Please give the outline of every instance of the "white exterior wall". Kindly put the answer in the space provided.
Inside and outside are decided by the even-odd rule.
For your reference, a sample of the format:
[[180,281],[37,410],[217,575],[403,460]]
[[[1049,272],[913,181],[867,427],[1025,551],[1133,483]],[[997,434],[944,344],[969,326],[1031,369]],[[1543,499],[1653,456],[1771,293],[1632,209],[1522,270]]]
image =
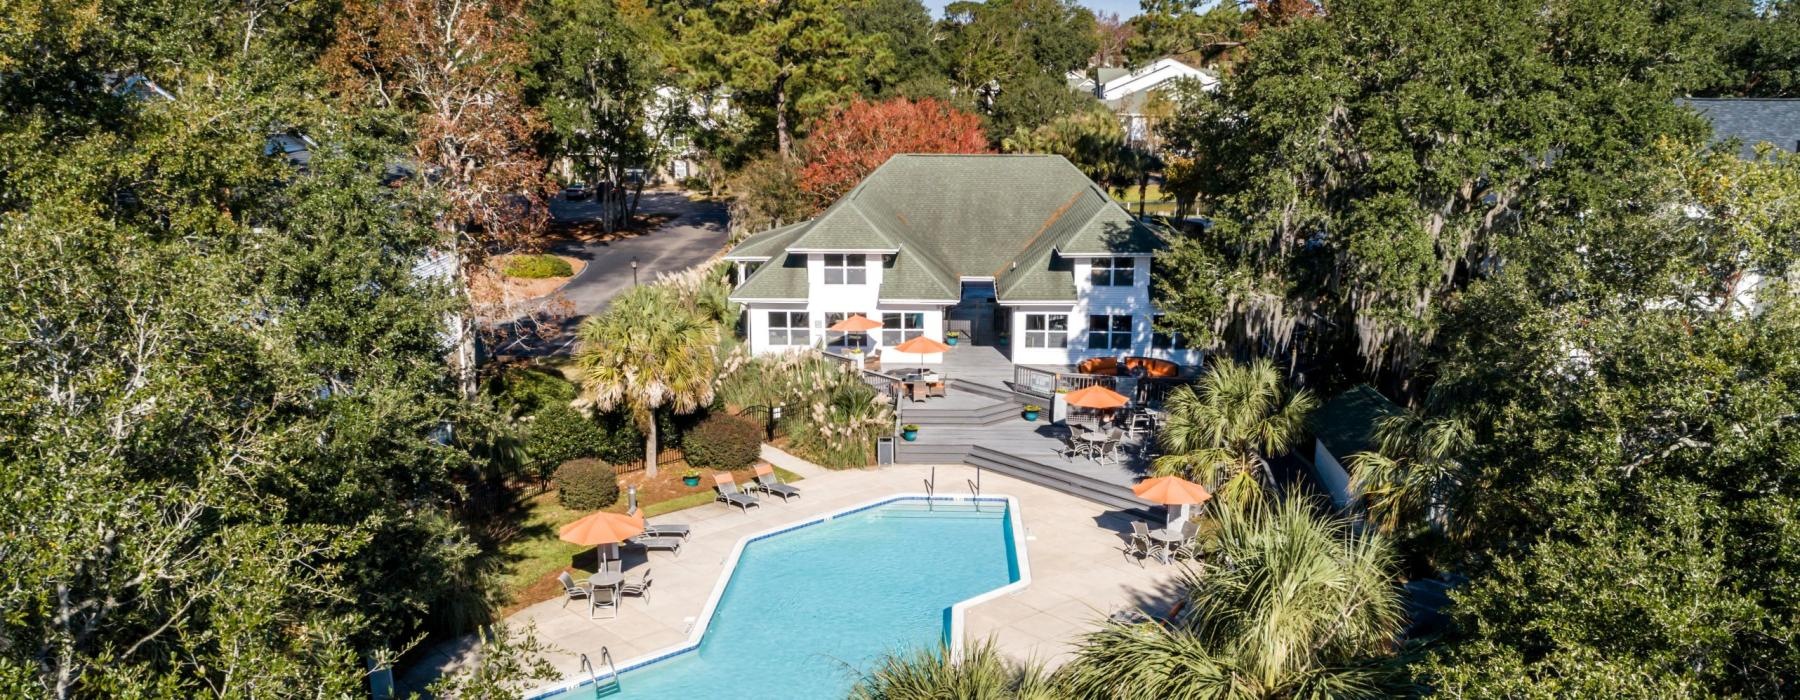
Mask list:
[[1315,474],[1320,484],[1330,496],[1335,507],[1342,509],[1350,505],[1349,478],[1347,471],[1337,459],[1329,452],[1321,441],[1316,440],[1313,460]]
[[[880,302],[879,293],[884,271],[881,254],[865,253],[866,281],[862,284],[824,284],[824,253],[810,253],[807,260],[808,296],[804,302],[753,302],[746,305],[749,318],[746,332],[753,353],[785,352],[801,346],[771,346],[768,340],[768,311],[806,311],[809,315],[809,337],[811,347],[823,347],[828,339],[826,315],[832,313],[859,314],[881,322],[884,313],[923,313],[923,334],[941,342],[944,338],[944,306],[935,304]],[[930,364],[942,362],[943,354],[921,355],[883,351],[881,355],[883,363]],[[869,332],[872,345],[880,348],[882,341],[881,329]]]
[[[1092,262],[1086,258],[1073,258],[1073,270],[1077,300],[1073,306],[1009,306],[1012,313],[1011,340],[1014,362],[1018,364],[1047,365],[1074,365],[1087,358],[1132,356],[1165,359],[1184,365],[1198,365],[1203,354],[1197,349],[1179,350],[1151,349],[1155,311],[1150,295],[1150,256],[1136,256],[1132,286],[1094,286],[1091,282]],[[1027,348],[1024,341],[1025,315],[1033,312],[1069,314],[1069,340],[1067,349]],[[1129,351],[1088,347],[1088,315],[1133,315],[1132,343]]]

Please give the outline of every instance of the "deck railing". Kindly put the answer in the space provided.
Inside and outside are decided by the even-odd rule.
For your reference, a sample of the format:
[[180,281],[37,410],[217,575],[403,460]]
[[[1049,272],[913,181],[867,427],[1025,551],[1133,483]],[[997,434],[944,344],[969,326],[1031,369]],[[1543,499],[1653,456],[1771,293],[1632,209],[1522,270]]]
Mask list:
[[1020,391],[1049,398],[1059,391],[1071,391],[1096,385],[1117,388],[1119,376],[1101,375],[1059,372],[1020,365],[1015,365],[1014,385]]

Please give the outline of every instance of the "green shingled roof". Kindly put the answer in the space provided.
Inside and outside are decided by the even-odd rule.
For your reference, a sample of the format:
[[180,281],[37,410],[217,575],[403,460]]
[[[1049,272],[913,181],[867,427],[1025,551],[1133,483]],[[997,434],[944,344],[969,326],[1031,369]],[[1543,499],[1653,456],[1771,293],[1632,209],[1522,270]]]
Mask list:
[[731,299],[805,299],[808,295],[808,280],[804,256],[783,254],[761,265],[750,277],[731,294]]
[[726,258],[733,260],[767,260],[785,251],[794,240],[798,238],[803,229],[809,222],[800,222],[751,235],[732,249]]
[[1344,461],[1354,454],[1372,449],[1376,425],[1381,418],[1403,413],[1403,409],[1390,401],[1368,384],[1360,384],[1342,393],[1323,404],[1314,412],[1312,420],[1315,437],[1322,442],[1334,457]]
[[[866,250],[898,251],[884,274],[882,299],[956,299],[964,277],[994,277],[1000,302],[1074,300],[1075,292],[1068,256],[1150,253],[1163,244],[1156,232],[1138,222],[1063,157],[1050,155],[898,155],[889,160],[820,216],[789,231],[758,235],[735,248],[727,257],[760,257],[782,237],[793,236],[783,247],[791,251]],[[771,298],[762,284],[754,295],[748,288],[765,273],[761,269],[734,298]],[[805,279],[799,279],[800,296],[804,296]]]

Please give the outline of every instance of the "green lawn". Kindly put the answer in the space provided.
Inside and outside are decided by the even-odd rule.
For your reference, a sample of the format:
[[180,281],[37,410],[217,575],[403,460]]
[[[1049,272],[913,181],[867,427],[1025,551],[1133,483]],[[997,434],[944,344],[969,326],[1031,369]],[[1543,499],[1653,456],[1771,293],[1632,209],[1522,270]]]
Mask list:
[[[562,591],[553,576],[567,567],[575,567],[577,580],[592,573],[593,559],[588,555],[595,547],[576,545],[562,541],[558,534],[561,527],[589,513],[562,507],[553,490],[531,497],[518,526],[517,534],[501,547],[502,560],[510,563],[503,578],[507,603],[503,613],[508,614],[527,605],[553,597]],[[709,489],[653,503],[639,503],[647,518],[713,503],[714,494]],[[775,471],[784,482],[797,482],[803,477],[776,466]],[[625,505],[623,498],[608,511],[623,512]]]

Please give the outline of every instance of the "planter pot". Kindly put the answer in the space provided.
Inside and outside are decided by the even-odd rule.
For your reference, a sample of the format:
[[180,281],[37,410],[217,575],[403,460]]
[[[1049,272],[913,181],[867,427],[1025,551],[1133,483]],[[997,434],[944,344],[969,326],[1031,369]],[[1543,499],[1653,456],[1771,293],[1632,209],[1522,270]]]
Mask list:
[[1035,411],[1025,411],[1023,414],[1025,421],[1034,422],[1039,418],[1039,412]]
[[946,344],[952,346],[957,346],[959,342],[959,337],[946,337]]
[[902,438],[907,441],[915,441],[919,432],[910,430],[902,432]]
[[700,483],[700,477],[696,475],[697,476],[683,476],[682,479],[683,484],[689,487],[697,487]]

